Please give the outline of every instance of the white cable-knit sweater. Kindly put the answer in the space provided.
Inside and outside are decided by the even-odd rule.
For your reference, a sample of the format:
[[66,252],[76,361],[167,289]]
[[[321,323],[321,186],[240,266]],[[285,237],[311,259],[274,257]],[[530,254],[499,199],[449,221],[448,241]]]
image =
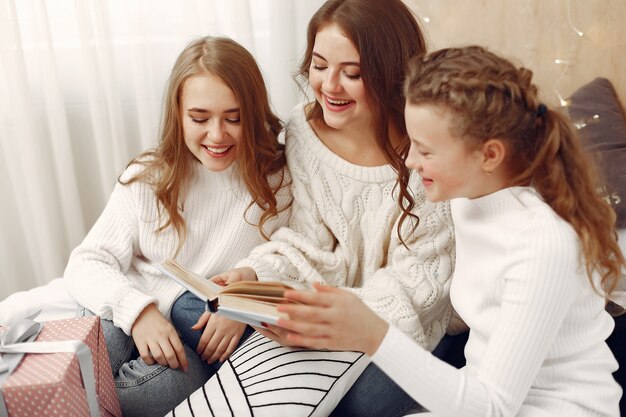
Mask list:
[[[135,182],[127,186],[117,183],[103,212],[82,243],[72,252],[64,274],[67,290],[81,304],[104,318],[111,320],[128,334],[139,313],[150,303],[155,303],[165,317],[169,317],[171,306],[184,289],[173,280],[164,276],[150,264],[173,257],[178,244],[178,238],[172,226],[157,234],[159,223],[156,200],[152,187],[143,182]],[[222,172],[211,172],[198,162],[193,162],[192,179],[184,203],[183,217],[186,223],[187,237],[181,250],[176,258],[178,262],[202,276],[209,277],[233,268],[236,262],[249,254],[251,249],[265,241],[256,227],[244,221],[244,213],[252,198],[237,173],[235,164]],[[267,221],[263,228],[268,235],[287,222],[290,210],[285,210],[277,217]],[[279,207],[286,207],[291,199],[288,187],[283,187],[277,195]],[[246,219],[256,225],[261,213],[260,208],[255,204],[248,212]],[[134,164],[123,175],[127,179],[141,168]]]
[[605,311],[603,298],[594,292],[584,273],[578,239],[572,227],[557,215],[531,188],[515,187],[473,200],[463,199],[453,200],[451,206],[456,230],[457,260],[451,291],[452,304],[471,329],[465,351],[467,366],[461,370],[455,369],[419,347],[396,329],[391,328],[372,360],[419,403],[438,416],[553,416],[564,417],[617,416],[621,390],[611,375],[618,365],[604,342],[612,331],[613,321]]
[[292,176],[292,189],[294,200],[289,227],[280,228],[268,242],[253,250],[250,256],[236,266],[249,266],[255,269],[259,280],[294,280],[308,284],[319,282],[350,288],[383,318],[397,326],[425,347],[432,349],[443,335],[450,316],[449,288],[454,260],[454,233],[448,204],[433,204],[426,201],[422,186],[416,175],[410,180],[417,208],[413,211],[422,219],[415,233],[409,234],[410,220],[405,221],[403,236],[409,249],[404,247],[398,238],[396,228],[401,212],[397,203],[396,174],[390,166],[365,167],[352,164],[337,156],[320,141],[307,121],[304,112],[304,104],[299,104],[294,110],[286,129],[286,150],[288,163]]

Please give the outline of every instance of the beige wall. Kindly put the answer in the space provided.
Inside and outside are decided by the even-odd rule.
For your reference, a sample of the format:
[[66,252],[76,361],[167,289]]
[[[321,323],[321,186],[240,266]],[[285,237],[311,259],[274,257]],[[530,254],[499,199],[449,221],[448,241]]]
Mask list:
[[[613,83],[622,104],[626,106],[626,0],[404,0],[422,19],[430,49],[470,44],[479,44],[510,58],[519,58],[518,63],[532,69],[544,100],[553,105],[559,105],[557,92],[566,99],[576,88],[599,76],[607,78]],[[555,59],[568,60],[570,65],[556,65]],[[572,26],[582,32],[583,36],[578,36]]]

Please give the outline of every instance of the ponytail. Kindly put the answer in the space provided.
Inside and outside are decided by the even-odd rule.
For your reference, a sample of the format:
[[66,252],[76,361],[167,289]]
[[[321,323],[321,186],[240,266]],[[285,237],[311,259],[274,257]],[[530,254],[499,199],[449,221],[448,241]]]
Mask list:
[[[539,119],[540,126],[538,134],[540,138],[534,159],[529,167],[513,180],[513,185],[531,184],[558,215],[571,224],[580,239],[585,261],[586,274],[591,277],[594,271],[599,271],[601,279],[601,289],[608,295],[614,290],[620,278],[625,259],[618,245],[614,228],[616,216],[613,210],[596,191],[598,175],[594,165],[584,150],[568,119],[556,111],[547,110]],[[590,281],[595,290],[599,290],[590,277]]]

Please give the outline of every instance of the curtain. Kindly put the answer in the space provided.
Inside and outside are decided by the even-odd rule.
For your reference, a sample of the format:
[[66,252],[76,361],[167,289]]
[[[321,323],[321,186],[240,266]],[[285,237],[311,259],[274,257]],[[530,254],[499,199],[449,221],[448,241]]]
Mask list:
[[70,252],[83,238],[102,210],[118,176],[132,157],[156,144],[165,82],[177,55],[191,39],[208,34],[231,37],[249,49],[261,66],[274,108],[283,119],[302,97],[292,77],[304,48],[307,22],[323,0],[270,0],[0,0],[0,193],[2,200],[0,207],[0,301],[13,292],[44,284],[62,274]]

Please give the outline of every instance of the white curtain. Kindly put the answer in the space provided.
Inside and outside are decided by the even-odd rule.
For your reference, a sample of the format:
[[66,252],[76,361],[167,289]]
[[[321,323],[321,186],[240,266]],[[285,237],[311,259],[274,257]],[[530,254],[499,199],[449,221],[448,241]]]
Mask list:
[[258,60],[264,74],[275,110],[285,120],[291,108],[301,97],[291,76],[304,49],[307,21],[324,0],[0,0],[0,195],[2,199],[0,206],[0,301],[13,292],[44,284],[62,274],[70,252],[83,238],[102,210],[119,174],[132,157],[156,144],[164,86],[175,57],[191,39],[208,34],[229,36],[248,48]]

